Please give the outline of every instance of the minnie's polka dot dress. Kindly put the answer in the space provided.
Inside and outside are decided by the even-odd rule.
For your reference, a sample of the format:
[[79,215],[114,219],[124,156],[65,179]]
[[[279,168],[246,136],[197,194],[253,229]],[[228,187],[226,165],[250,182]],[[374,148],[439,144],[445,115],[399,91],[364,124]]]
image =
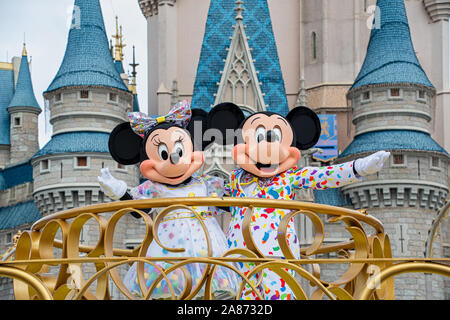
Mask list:
[[[158,235],[161,243],[168,248],[185,248],[185,252],[174,253],[162,248],[153,240],[147,252],[148,257],[208,257],[206,237],[199,221],[193,217],[193,213],[186,210],[176,210],[165,217],[158,230]],[[188,183],[173,187],[168,185],[147,181],[130,191],[130,195],[135,199],[182,197],[188,197],[192,196],[201,197],[211,196],[215,192],[219,197],[223,195],[224,184],[222,179],[216,177],[203,175],[204,176],[193,176]],[[228,248],[225,236],[215,217],[218,211],[215,207],[196,207],[195,209],[204,219],[203,221],[209,233],[212,248],[213,256],[221,256]],[[238,281],[235,273],[224,267],[217,267],[212,283],[212,295],[218,295],[227,294],[236,296],[238,287]],[[124,283],[131,292],[138,297],[143,296],[138,282],[135,263],[126,274]],[[177,298],[183,291],[185,286],[185,278],[182,271],[179,269],[167,275]],[[196,263],[185,265],[192,279],[193,288],[199,283],[206,266],[205,264]],[[145,284],[145,292],[149,289],[161,273],[157,268],[149,264],[145,264],[144,270]],[[151,296],[154,299],[164,299],[171,298],[171,293],[167,280],[162,280],[156,287]],[[163,268],[169,267],[170,263],[159,262],[155,263]],[[195,297],[200,299],[204,294],[203,288]]]

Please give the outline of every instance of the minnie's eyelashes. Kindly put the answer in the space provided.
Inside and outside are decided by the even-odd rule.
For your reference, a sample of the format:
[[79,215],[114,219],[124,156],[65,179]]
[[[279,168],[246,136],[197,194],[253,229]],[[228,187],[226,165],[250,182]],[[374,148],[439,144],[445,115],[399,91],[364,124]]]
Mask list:
[[[162,144],[164,143],[160,141],[162,140],[155,140],[154,142],[153,140],[153,145],[157,147],[158,147]],[[183,143],[185,141],[185,137],[181,136],[174,142],[177,143]]]
[[153,143],[154,146],[158,147],[162,144],[164,144],[160,141],[162,140],[157,139],[159,140],[155,140]]

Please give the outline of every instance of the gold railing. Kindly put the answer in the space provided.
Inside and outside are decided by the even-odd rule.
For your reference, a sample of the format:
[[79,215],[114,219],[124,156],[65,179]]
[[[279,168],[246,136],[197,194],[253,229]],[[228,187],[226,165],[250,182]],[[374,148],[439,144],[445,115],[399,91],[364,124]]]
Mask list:
[[[394,299],[394,276],[404,273],[431,273],[450,277],[450,259],[412,258],[396,259],[392,257],[390,241],[381,222],[364,211],[360,211],[305,202],[259,199],[210,197],[212,198],[172,198],[116,202],[73,209],[47,216],[36,222],[29,231],[24,231],[17,241],[14,259],[0,262],[0,276],[13,278],[15,299],[21,300],[36,299],[111,299],[111,279],[124,298],[137,299],[124,284],[118,268],[138,262],[137,275],[140,283],[145,283],[143,271],[145,265],[163,261],[170,265],[165,269],[157,267],[161,274],[149,288],[141,287],[144,299],[150,298],[153,290],[162,281],[169,281],[170,274],[179,269],[185,276],[184,291],[177,296],[171,290],[171,299],[195,299],[203,289],[201,299],[211,299],[212,279],[218,266],[232,270],[242,282],[235,297],[253,290],[258,298],[263,298],[258,286],[252,279],[264,270],[269,269],[279,275],[291,289],[296,299],[390,299]],[[241,230],[248,249],[231,249],[221,257],[175,257],[171,258],[145,257],[152,240],[164,247],[157,236],[158,227],[168,214],[181,208],[191,211],[204,230],[210,254],[210,240],[202,217],[194,210],[196,206],[247,207]],[[284,259],[265,256],[259,251],[251,236],[253,208],[276,208],[290,211],[282,219],[278,229],[278,242]],[[114,236],[117,225],[124,216],[131,213],[140,214],[146,230],[142,241],[134,250],[114,247]],[[300,250],[301,258],[296,260],[290,249],[286,235],[289,222],[297,215],[304,215],[311,220],[315,237],[309,246]],[[321,215],[327,215],[330,223],[342,222],[349,234],[349,241],[324,245],[325,230]],[[89,220],[98,226],[98,240],[95,246],[81,245],[80,240],[83,228]],[[320,265],[343,264],[346,268],[342,275],[331,281],[321,279]],[[206,266],[199,283],[193,285],[185,266],[193,263],[200,263]],[[235,266],[237,262],[252,263],[253,267],[245,275]],[[318,259],[311,256],[335,252],[340,258]],[[160,208],[159,214],[153,219],[141,209]],[[83,269],[86,264],[95,265],[95,271],[87,273]],[[304,282],[313,288],[309,295],[304,292]],[[59,250],[61,257],[55,258],[55,250]],[[182,252],[184,248],[168,249]],[[365,228],[372,229],[368,233]]]

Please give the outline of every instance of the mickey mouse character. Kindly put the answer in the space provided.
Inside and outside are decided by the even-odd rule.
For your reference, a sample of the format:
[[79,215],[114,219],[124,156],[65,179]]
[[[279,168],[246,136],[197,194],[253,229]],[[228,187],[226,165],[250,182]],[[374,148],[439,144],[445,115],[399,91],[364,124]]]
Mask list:
[[[127,184],[111,176],[108,169],[103,169],[98,180],[103,191],[114,200],[122,200],[179,197],[204,197],[216,194],[221,197],[224,191],[222,178],[194,174],[204,163],[202,151],[203,145],[193,147],[194,122],[199,121],[205,129],[207,112],[195,109],[191,110],[188,101],[183,101],[174,106],[166,117],[150,117],[143,113],[137,112],[127,114],[130,121],[120,124],[110,134],[109,149],[112,156],[117,162],[126,165],[140,163],[140,172],[148,180],[127,192]],[[173,257],[177,256],[204,257],[208,255],[206,238],[200,223],[190,211],[180,209],[166,216],[160,226],[158,233],[159,239],[166,248],[160,246],[154,240],[150,245],[146,256],[155,257]],[[215,217],[220,212],[214,207],[199,206],[195,210],[200,214],[209,233],[213,256],[221,256],[228,248],[225,236]],[[237,282],[235,274],[223,267],[217,267],[213,283],[213,295],[227,293],[235,296]],[[124,282],[131,292],[137,296],[142,296],[136,274],[136,263],[127,272]],[[183,292],[185,282],[182,270],[177,270],[168,275],[176,296]],[[203,275],[204,266],[199,264],[191,264],[186,266],[191,274],[193,289]],[[152,299],[171,298],[171,293],[167,283],[164,279],[153,292]],[[146,264],[144,268],[147,290],[160,274],[156,267]],[[185,252],[170,252],[167,248],[184,248]],[[163,268],[167,268],[170,264],[157,262]],[[202,296],[203,288],[197,295]]]
[[[297,164],[301,155],[299,150],[305,150],[315,145],[321,135],[321,127],[319,117],[307,107],[298,107],[290,111],[286,117],[272,112],[258,112],[246,118],[239,107],[231,103],[224,103],[213,107],[208,116],[208,128],[219,129],[222,139],[215,138],[215,142],[223,145],[233,143],[232,158],[239,168],[231,173],[227,193],[234,197],[294,200],[294,188],[312,188],[320,190],[339,187],[362,180],[361,176],[369,175],[381,170],[384,161],[389,157],[390,153],[381,151],[362,159],[331,166],[298,168]],[[253,239],[258,248],[264,255],[278,257],[282,255],[277,239],[277,230],[281,220],[288,210],[269,208],[254,208],[251,230]],[[265,299],[293,299],[293,293],[283,280],[273,272],[268,271],[261,282],[260,289]],[[227,236],[229,248],[245,248],[246,246],[242,233],[242,225],[246,208],[234,207],[232,211],[232,217]],[[296,258],[300,258],[299,244],[292,219],[287,228],[287,237],[290,249]],[[239,264],[243,272],[247,272],[249,265]],[[242,298],[253,299],[257,296],[253,293]]]

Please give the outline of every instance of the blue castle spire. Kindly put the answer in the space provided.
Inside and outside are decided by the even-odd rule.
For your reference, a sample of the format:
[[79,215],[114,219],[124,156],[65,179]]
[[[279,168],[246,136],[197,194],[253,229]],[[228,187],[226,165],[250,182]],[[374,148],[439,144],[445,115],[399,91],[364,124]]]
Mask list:
[[14,95],[10,103],[9,104],[8,108],[15,107],[30,107],[38,109],[41,109],[36,99],[34,92],[29,68],[29,64],[26,50],[24,46],[17,82]]
[[61,66],[57,74],[47,90],[49,92],[65,87],[74,86],[102,86],[116,88],[121,90],[128,91],[119,74],[112,58],[106,33],[104,23],[101,7],[99,0],[75,0],[74,7],[72,25],[70,29],[65,55]]
[[[435,90],[421,66],[414,51],[404,0],[378,0],[377,7],[379,11],[376,16],[370,38],[365,61],[357,78],[350,91],[359,88],[372,85],[414,84],[428,87]],[[338,157],[341,158],[365,152],[374,152],[382,150],[407,150],[437,152],[447,154],[446,150],[439,145],[428,133],[411,129],[399,129],[395,127],[391,129],[375,130],[358,134],[351,143]]]
[[368,85],[389,84],[410,83],[433,87],[417,58],[412,41],[405,6],[403,0],[378,0],[376,13],[365,60],[360,72],[353,85],[351,90]]
[[[265,104],[269,106],[268,110],[286,115],[289,109],[275,40],[267,0],[245,0],[244,5],[246,9],[243,22],[246,27],[246,33],[249,38],[248,43],[252,49],[252,56],[255,61],[255,69],[259,71],[258,80],[262,83],[261,90],[265,94],[264,98]],[[235,0],[211,0],[197,73],[192,101],[192,107],[208,110],[214,102],[221,76],[221,72],[224,68],[224,61],[227,56],[226,48],[230,46],[230,38],[233,34],[232,26],[236,24]]]

